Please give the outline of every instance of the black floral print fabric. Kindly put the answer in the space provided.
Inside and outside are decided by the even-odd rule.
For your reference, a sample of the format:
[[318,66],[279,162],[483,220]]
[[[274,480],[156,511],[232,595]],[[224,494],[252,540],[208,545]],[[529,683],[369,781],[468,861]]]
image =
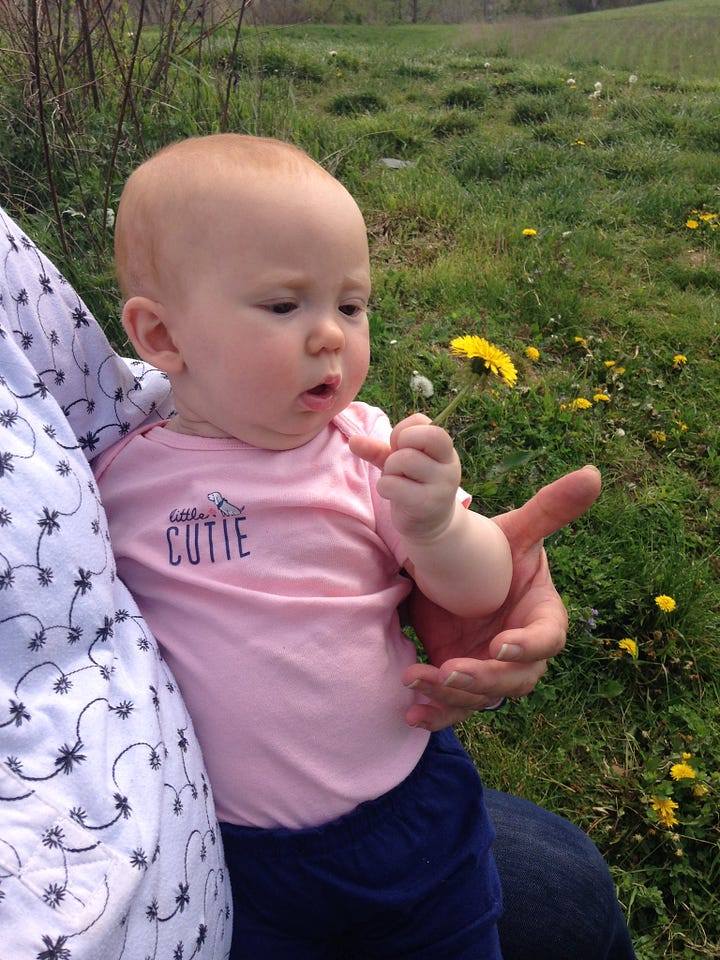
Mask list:
[[0,956],[19,960],[178,960],[226,958],[230,947],[230,896],[211,792],[196,739],[180,693],[128,591],[116,577],[106,521],[88,460],[150,418],[166,416],[170,410],[169,388],[164,376],[140,363],[120,360],[75,292],[20,228],[0,209]]

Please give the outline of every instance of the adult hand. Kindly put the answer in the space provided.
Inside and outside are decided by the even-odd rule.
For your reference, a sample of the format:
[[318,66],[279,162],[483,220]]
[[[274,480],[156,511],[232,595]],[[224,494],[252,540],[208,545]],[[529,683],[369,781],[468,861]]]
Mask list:
[[407,723],[436,731],[467,718],[472,712],[495,706],[505,697],[518,697],[530,693],[546,670],[547,659],[556,655],[565,645],[568,616],[551,578],[542,540],[586,512],[600,493],[601,477],[596,467],[588,466],[565,475],[544,488],[521,507],[494,518],[507,537],[513,556],[513,574],[509,594],[503,606],[490,616],[463,620],[438,607],[415,589],[406,602],[409,619],[424,646],[431,663],[411,665],[403,674],[403,682],[428,698],[431,702],[415,704],[406,714]]

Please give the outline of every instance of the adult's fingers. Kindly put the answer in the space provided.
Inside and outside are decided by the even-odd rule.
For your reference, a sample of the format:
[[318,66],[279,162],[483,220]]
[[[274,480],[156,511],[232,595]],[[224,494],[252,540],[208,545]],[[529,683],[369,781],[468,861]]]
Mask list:
[[402,680],[419,694],[429,699],[428,703],[418,702],[408,710],[406,717],[411,724],[425,726],[430,723],[429,729],[439,729],[465,718],[474,712],[486,710],[495,706],[506,697],[515,698],[527,695],[535,686],[546,669],[545,661],[512,664],[495,661],[483,661],[470,658],[458,658],[447,662],[440,668],[427,664],[416,664],[406,669]]
[[526,548],[557,531],[584,514],[598,497],[602,484],[600,472],[596,467],[589,465],[561,477],[541,489],[528,501],[520,507],[495,519],[517,547]]

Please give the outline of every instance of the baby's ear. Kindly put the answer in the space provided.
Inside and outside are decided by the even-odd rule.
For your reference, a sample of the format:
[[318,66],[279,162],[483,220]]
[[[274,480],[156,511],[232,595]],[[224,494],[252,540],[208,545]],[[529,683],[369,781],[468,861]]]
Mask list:
[[165,319],[166,311],[162,304],[144,296],[133,296],[125,304],[122,315],[123,326],[140,358],[167,373],[177,373],[183,368],[183,359],[173,339]]

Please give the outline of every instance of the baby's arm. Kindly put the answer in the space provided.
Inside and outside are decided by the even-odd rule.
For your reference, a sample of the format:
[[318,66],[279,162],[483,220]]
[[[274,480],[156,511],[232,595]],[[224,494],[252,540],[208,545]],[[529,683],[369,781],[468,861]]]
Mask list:
[[415,414],[399,423],[392,432],[389,447],[372,438],[356,436],[350,442],[353,453],[383,469],[377,488],[381,496],[390,501],[393,521],[403,540],[407,555],[407,570],[425,595],[444,608],[463,617],[481,616],[492,612],[502,604],[509,588],[512,571],[510,548],[502,531],[489,519],[462,507],[456,496],[460,480],[460,462],[449,435],[423,415]]

